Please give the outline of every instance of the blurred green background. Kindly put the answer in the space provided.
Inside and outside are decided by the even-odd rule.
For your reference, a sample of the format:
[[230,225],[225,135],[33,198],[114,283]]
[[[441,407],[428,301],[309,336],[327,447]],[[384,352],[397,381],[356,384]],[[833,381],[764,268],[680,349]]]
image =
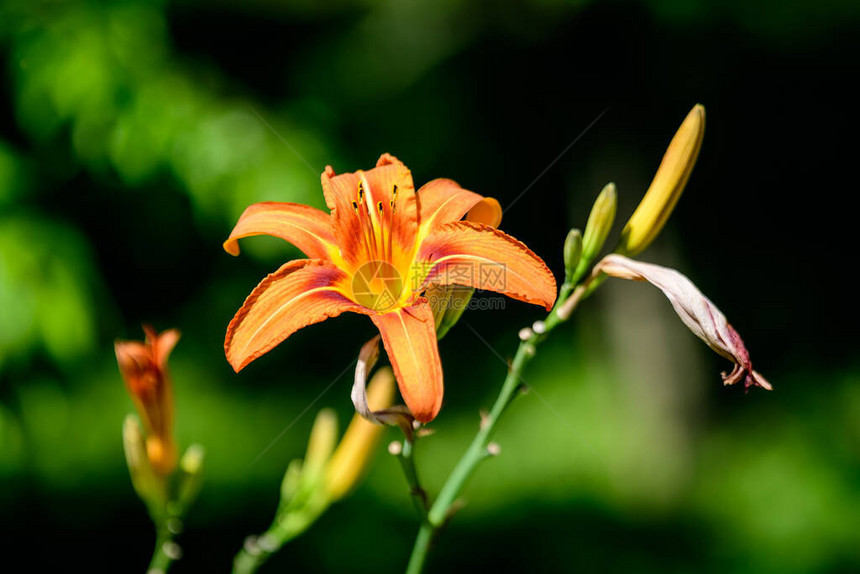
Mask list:
[[[844,278],[855,239],[856,94],[849,87],[860,71],[860,4],[853,2],[586,1],[470,2],[419,0],[96,2],[7,1],[0,3],[0,506],[0,547],[35,571],[89,567],[96,572],[143,572],[151,550],[152,528],[130,485],[122,451],[121,422],[132,406],[118,374],[112,344],[115,337],[142,339],[141,322],[184,332],[172,360],[179,442],[207,447],[207,483],[187,522],[177,572],[224,572],[245,536],[265,530],[274,513],[281,476],[289,460],[302,455],[314,412],[327,405],[350,417],[349,373],[306,409],[349,364],[374,328],[363,316],[344,316],[303,331],[236,376],[223,358],[225,325],[258,280],[299,253],[276,239],[246,240],[241,258],[230,258],[219,246],[246,205],[267,199],[323,205],[318,176],[327,163],[340,172],[371,167],[381,152],[393,152],[411,168],[417,184],[445,176],[510,206],[501,227],[534,248],[561,278],[561,245],[569,226],[583,226],[592,200],[608,180],[618,184],[623,222],[645,189],[674,130],[695,102],[707,106],[708,126],[699,164],[669,226],[643,259],[681,268],[719,305],[744,337],[758,369],[775,385],[772,393],[720,387],[719,371],[729,366],[683,329],[659,292],[643,285],[609,283],[545,346],[525,376],[534,390],[514,404],[497,435],[503,454],[483,466],[466,493],[468,503],[445,532],[430,561],[431,572],[490,568],[535,572],[860,572],[860,377],[855,286]],[[269,572],[394,572],[404,567],[417,525],[398,463],[382,449],[365,484],[268,565]],[[417,456],[426,487],[435,493],[476,430],[479,409],[489,406],[502,380],[520,328],[541,317],[541,310],[508,299],[504,312],[471,311],[440,346],[446,377],[446,405]]]

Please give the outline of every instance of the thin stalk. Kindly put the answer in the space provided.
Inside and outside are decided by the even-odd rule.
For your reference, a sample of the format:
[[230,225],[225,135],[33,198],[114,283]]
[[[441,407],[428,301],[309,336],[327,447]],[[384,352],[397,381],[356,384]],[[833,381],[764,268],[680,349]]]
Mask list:
[[252,574],[288,542],[301,534],[310,527],[313,523],[328,507],[330,501],[324,496],[320,495],[309,503],[302,512],[278,512],[274,521],[267,531],[258,536],[251,536],[246,539],[242,548],[234,558],[232,574]]
[[173,535],[166,526],[157,527],[156,536],[156,540],[152,558],[147,570],[147,574],[162,574],[167,572],[174,561],[179,558],[179,548],[173,540]]
[[589,287],[596,276],[590,275],[581,285],[575,286],[567,281],[562,285],[557,302],[545,319],[543,333],[534,333],[520,343],[501,389],[489,413],[482,421],[481,427],[470,445],[449,476],[423,522],[419,530],[405,574],[419,574],[423,571],[429,550],[435,537],[451,516],[452,509],[463,488],[477,468],[480,462],[491,456],[487,448],[503,413],[524,388],[522,374],[526,366],[535,357],[537,347],[555,327],[568,319],[581,301],[590,293]]
[[397,456],[402,468],[410,489],[410,495],[422,522],[426,522],[428,510],[428,500],[426,492],[421,486],[414,460],[414,441],[407,438],[403,442],[401,451]]

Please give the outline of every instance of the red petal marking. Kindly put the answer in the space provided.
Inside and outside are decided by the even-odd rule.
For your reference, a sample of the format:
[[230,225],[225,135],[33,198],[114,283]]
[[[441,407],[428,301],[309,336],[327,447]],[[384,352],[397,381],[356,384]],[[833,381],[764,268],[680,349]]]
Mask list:
[[417,259],[432,265],[424,284],[455,284],[498,292],[518,300],[542,305],[549,311],[556,300],[556,283],[552,274],[543,261],[521,242],[490,226],[465,221],[446,224],[429,235],[420,246]]
[[[410,253],[414,245],[418,221],[417,203],[411,173],[404,164],[389,154],[384,154],[379,160],[376,167],[367,171],[335,175],[331,166],[327,167],[321,178],[327,205],[332,211],[332,220],[335,236],[345,260],[353,266],[372,260],[388,261],[397,265],[398,261],[391,261],[392,246],[397,253]],[[360,184],[363,190],[362,202],[357,202]],[[367,181],[365,186],[362,177]]]
[[224,345],[227,360],[237,372],[255,359],[264,354],[301,328],[338,315],[346,311],[366,313],[366,310],[344,296],[347,274],[330,263],[320,260],[295,260],[286,264],[263,280],[252,292],[236,314],[228,327]]
[[415,418],[422,422],[429,422],[435,418],[441,407],[443,396],[443,377],[441,363],[439,356],[432,311],[426,302],[422,302],[417,305],[378,315],[370,316],[380,331],[384,345],[394,370],[402,397]]
[[264,202],[251,205],[243,213],[229,237],[223,244],[224,249],[232,255],[239,255],[238,239],[246,237],[265,234],[281,238],[293,244],[309,257],[316,259],[330,259],[338,253],[329,215],[315,208],[300,204],[280,202]]

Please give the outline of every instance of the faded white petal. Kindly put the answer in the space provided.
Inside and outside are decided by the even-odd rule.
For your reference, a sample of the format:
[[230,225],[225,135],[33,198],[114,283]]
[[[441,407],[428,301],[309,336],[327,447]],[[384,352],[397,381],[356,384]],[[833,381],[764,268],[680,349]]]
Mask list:
[[383,410],[373,411],[369,406],[367,394],[367,384],[370,372],[377,362],[379,355],[380,334],[365,343],[360,350],[355,372],[354,382],[351,392],[351,398],[357,413],[369,421],[379,424],[399,425],[407,435],[411,437],[413,417],[405,406],[394,406]]
[[379,424],[382,424],[373,414],[368,403],[366,388],[369,373],[377,361],[379,356],[379,344],[380,336],[377,335],[363,345],[360,351],[356,367],[353,386],[351,392],[351,398],[358,413],[366,419]]
[[721,311],[685,276],[676,270],[653,264],[640,262],[613,253],[604,258],[597,266],[598,270],[610,276],[624,279],[648,282],[660,289],[669,300],[682,322],[697,336],[716,352],[736,364],[732,372],[723,376],[725,384],[729,385],[743,380],[746,387],[757,386],[771,390],[770,383],[753,370],[747,349],[738,333],[729,323]]

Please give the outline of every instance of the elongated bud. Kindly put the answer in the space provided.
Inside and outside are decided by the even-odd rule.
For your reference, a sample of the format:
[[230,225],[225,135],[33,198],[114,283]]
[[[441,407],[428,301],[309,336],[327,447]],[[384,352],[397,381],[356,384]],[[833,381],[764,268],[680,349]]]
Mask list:
[[617,206],[617,194],[615,184],[610,182],[602,190],[595,201],[588,220],[583,237],[582,257],[591,261],[599,252],[603,246],[614,222]]
[[581,232],[577,229],[571,229],[566,238],[564,244],[563,253],[566,277],[571,282],[582,256],[582,237]]
[[197,496],[202,485],[205,454],[205,449],[200,444],[193,444],[186,449],[179,463],[179,469],[180,473],[178,490],[177,495],[177,501],[184,510],[193,503]]
[[624,255],[633,256],[644,250],[660,232],[671,214],[689,179],[701,148],[705,125],[705,108],[698,103],[689,113],[671,141],[654,178],[648,190],[623,230],[615,252]]
[[609,182],[602,190],[595,201],[589,216],[582,240],[582,253],[572,277],[572,283],[578,283],[585,274],[603,247],[614,223],[617,207],[617,193],[614,183]]
[[312,428],[305,458],[302,467],[302,477],[301,484],[302,488],[310,488],[316,483],[322,480],[327,465],[335,448],[338,432],[337,418],[335,412],[327,408],[319,411]]
[[137,418],[130,414],[125,417],[123,425],[123,442],[126,460],[133,486],[139,497],[149,506],[161,507],[166,501],[166,493],[163,480],[153,469],[147,455],[144,436]]
[[[342,498],[358,483],[370,461],[385,427],[371,422],[356,414],[353,418],[341,441],[330,460],[326,472],[326,488],[332,502]],[[388,408],[392,403],[394,396],[395,378],[390,368],[383,368],[376,373],[369,383],[367,402],[372,410],[377,411]]]
[[294,459],[289,464],[282,481],[281,488],[281,504],[288,504],[296,495],[300,487],[302,470],[302,461],[299,459]]

